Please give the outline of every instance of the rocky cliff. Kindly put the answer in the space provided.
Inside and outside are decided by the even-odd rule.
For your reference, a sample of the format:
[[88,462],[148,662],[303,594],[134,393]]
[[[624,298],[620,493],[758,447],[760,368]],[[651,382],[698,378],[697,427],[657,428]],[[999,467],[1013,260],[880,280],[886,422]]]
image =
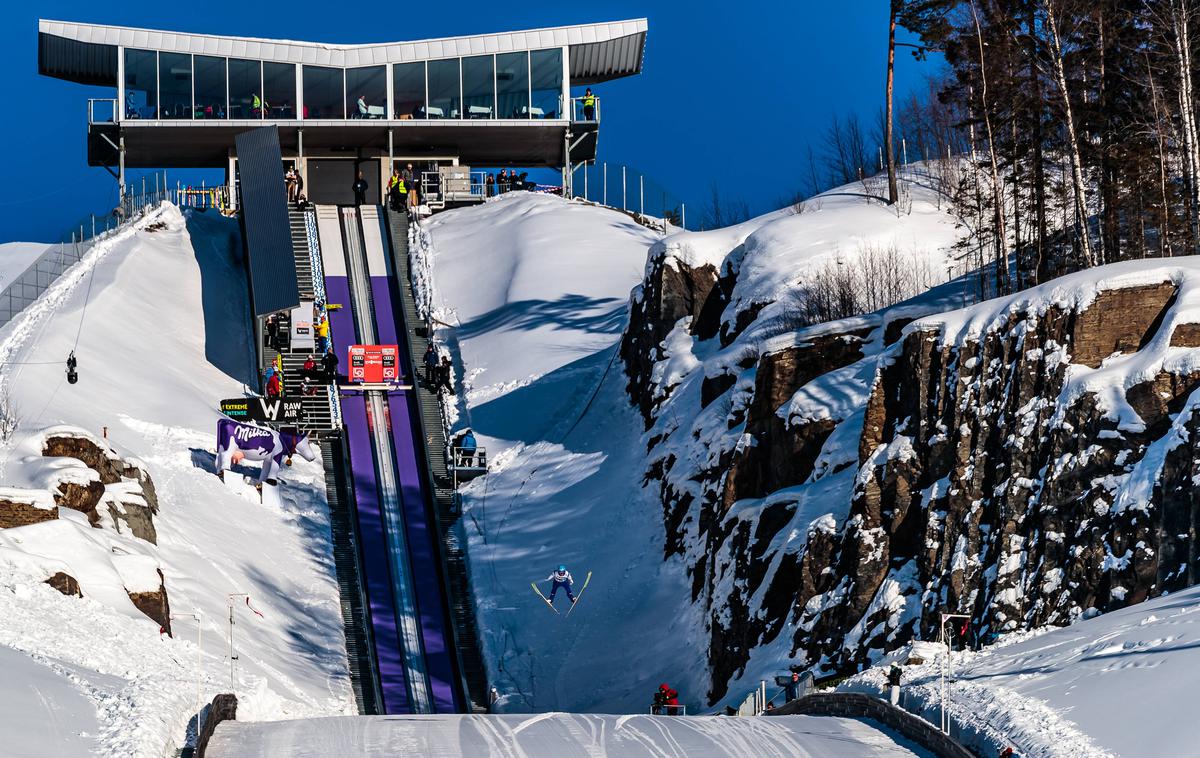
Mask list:
[[[33,487],[6,487],[0,489],[0,559],[19,562],[30,574],[45,576],[44,582],[66,595],[83,596],[80,581],[94,578],[60,569],[75,566],[94,569],[97,562],[121,582],[133,606],[159,624],[164,633],[171,634],[169,602],[164,576],[155,559],[130,550],[131,544],[105,545],[105,540],[71,541],[72,525],[62,515],[64,508],[84,515],[89,530],[109,528],[116,533],[154,544],[158,541],[153,518],[159,507],[153,480],[140,463],[119,457],[105,442],[72,427],[56,427],[22,442],[23,466]],[[27,532],[49,522],[63,528],[57,532]],[[73,554],[71,544],[78,548],[81,543],[91,555]]]
[[737,266],[693,268],[663,247],[651,259],[622,348],[631,394],[647,418],[648,482],[661,496],[669,557],[681,557],[690,573],[696,620],[709,642],[712,703],[790,665],[825,674],[851,672],[911,638],[935,635],[940,612],[967,614],[970,641],[1114,609],[1194,582],[1200,440],[1200,264],[1158,261],[1118,264],[1058,280],[1023,294],[954,311],[963,291],[953,282],[901,305],[860,318],[795,329],[780,299],[704,321],[705,305],[736,287]]

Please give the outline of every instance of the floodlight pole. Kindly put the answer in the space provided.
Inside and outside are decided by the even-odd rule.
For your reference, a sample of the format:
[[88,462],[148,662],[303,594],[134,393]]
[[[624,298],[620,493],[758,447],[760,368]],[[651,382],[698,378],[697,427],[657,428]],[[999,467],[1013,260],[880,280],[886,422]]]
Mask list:
[[944,644],[946,648],[942,661],[940,676],[941,684],[940,710],[941,714],[941,728],[944,734],[949,734],[949,712],[947,707],[949,696],[949,659],[951,652],[949,637],[945,633],[946,622],[955,619],[963,619],[970,620],[969,616],[962,614],[951,614],[941,613],[940,617],[939,632],[939,642]]
[[238,659],[235,653],[234,640],[234,629],[235,623],[234,610],[234,600],[237,598],[245,598],[248,602],[249,598],[248,593],[227,593],[227,601],[229,612],[229,648],[230,670],[230,690],[236,694],[235,673],[235,663]]

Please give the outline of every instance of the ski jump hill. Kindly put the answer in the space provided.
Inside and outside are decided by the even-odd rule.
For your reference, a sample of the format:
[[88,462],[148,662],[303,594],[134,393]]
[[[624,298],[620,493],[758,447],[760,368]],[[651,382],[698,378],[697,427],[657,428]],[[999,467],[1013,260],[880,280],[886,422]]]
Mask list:
[[[232,690],[238,697],[238,721],[220,724],[209,755],[306,755],[346,754],[376,754],[376,746],[427,744],[431,752],[506,755],[585,755],[606,744],[613,754],[697,754],[828,754],[831,745],[852,746],[862,756],[913,754],[885,732],[862,721],[802,718],[766,722],[614,715],[357,716],[347,657],[321,463],[297,460],[281,474],[280,499],[263,503],[251,487],[219,482],[212,466],[219,398],[237,396],[255,382],[245,285],[235,223],[167,205],[97,245],[0,333],[0,385],[16,411],[17,426],[0,451],[5,512],[26,514],[32,522],[0,529],[0,727],[6,756],[161,756],[192,742],[198,706]],[[532,196],[493,203],[480,211],[535,224],[515,233],[510,251],[535,251],[525,260],[498,255],[491,285],[508,289],[511,297],[535,300],[548,283],[533,255],[560,256],[574,233],[594,238],[581,252],[622,274],[580,290],[594,306],[559,311],[543,329],[540,316],[499,316],[491,325],[519,341],[508,349],[538,360],[509,387],[527,387],[540,374],[610,347],[620,331],[628,288],[640,275],[646,231],[618,213]],[[530,557],[518,593],[494,597],[522,610],[530,627],[552,634],[554,617],[529,589],[529,580],[545,577],[540,557]],[[613,701],[615,713],[645,714],[648,693],[633,690]],[[38,249],[0,247],[0,264],[22,270]],[[574,290],[587,275],[577,262],[562,266],[555,286]],[[94,511],[80,513],[61,499],[62,493],[97,493]],[[50,443],[98,452],[99,460],[51,456]],[[75,345],[80,382],[67,384],[62,360]],[[526,701],[502,681],[501,709],[518,710]],[[582,607],[565,622],[586,627],[604,623]],[[573,384],[544,399],[573,404]],[[145,480],[100,481],[114,468]],[[153,532],[134,516],[153,510]],[[534,235],[539,223],[559,236],[548,239]],[[155,508],[142,498],[154,481]],[[536,336],[520,351],[522,332]],[[462,424],[472,412],[460,407]]]
[[[489,473],[464,488],[464,520],[484,664],[498,696],[491,714],[358,716],[347,658],[324,477],[320,464],[299,460],[283,473],[278,503],[219,483],[211,466],[218,398],[240,395],[254,381],[244,279],[233,222],[165,206],[95,248],[0,333],[0,391],[15,410],[16,428],[0,446],[0,499],[30,522],[0,529],[0,754],[19,756],[161,756],[191,742],[198,704],[230,690],[238,694],[238,719],[217,726],[208,756],[367,755],[404,752],[507,756],[636,755],[926,755],[881,727],[860,720],[805,716],[758,718],[648,716],[651,693],[661,680],[678,687],[690,713],[712,713],[701,685],[709,676],[683,561],[665,556],[662,507],[637,486],[648,461],[642,421],[629,400],[616,348],[657,234],[617,211],[522,193],[427,219],[410,237],[415,293],[454,362],[456,393],[445,409],[456,431],[471,427],[489,452]],[[955,655],[953,690],[961,721],[983,734],[1014,736],[1050,756],[1188,754],[1194,737],[1166,702],[1185,702],[1195,646],[1196,591],[1188,590],[1050,631],[1017,635],[979,653]],[[593,579],[571,617],[553,615],[529,588],[559,563]],[[936,721],[941,660],[916,646],[894,654],[926,659],[907,668],[906,708]],[[889,658],[841,686],[879,695]],[[0,272],[24,268],[38,248],[0,246]],[[63,440],[102,456],[87,462],[49,454]],[[67,384],[61,362],[74,345],[79,361],[80,383]],[[840,227],[835,202],[807,215],[829,228]],[[765,672],[787,661],[760,649],[752,669]],[[63,498],[91,492],[98,508],[80,512]],[[145,498],[143,474],[154,481],[155,508]],[[153,509],[154,540],[137,514]],[[229,639],[231,615],[237,624],[233,661]],[[1135,717],[1152,735],[1124,728]]]

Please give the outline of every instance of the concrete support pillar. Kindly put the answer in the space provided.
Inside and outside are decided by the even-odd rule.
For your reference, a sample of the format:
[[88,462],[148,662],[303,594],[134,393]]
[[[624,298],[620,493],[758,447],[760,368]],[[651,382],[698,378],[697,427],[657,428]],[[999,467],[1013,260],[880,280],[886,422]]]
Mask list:
[[118,163],[118,171],[119,197],[123,200],[126,190],[125,159],[125,144],[123,135],[119,136]]
[[563,188],[563,196],[569,199],[573,196],[573,175],[570,156],[571,139],[572,135],[569,128],[564,132],[564,137]]
[[306,169],[306,162],[304,154],[304,148],[303,137],[304,131],[302,128],[297,130],[297,153],[296,170],[299,174],[304,184],[305,188],[303,192],[306,196],[308,193],[308,179]]

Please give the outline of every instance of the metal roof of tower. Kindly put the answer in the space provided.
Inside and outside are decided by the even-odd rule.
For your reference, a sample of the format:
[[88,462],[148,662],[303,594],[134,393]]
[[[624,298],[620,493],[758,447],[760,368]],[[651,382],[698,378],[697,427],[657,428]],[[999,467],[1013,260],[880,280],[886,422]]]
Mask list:
[[570,84],[585,85],[638,74],[642,67],[648,19],[641,19],[404,42],[357,44],[336,44],[185,33],[39,19],[39,71],[42,75],[88,84],[117,86],[117,47],[124,47],[345,68],[568,46]]

